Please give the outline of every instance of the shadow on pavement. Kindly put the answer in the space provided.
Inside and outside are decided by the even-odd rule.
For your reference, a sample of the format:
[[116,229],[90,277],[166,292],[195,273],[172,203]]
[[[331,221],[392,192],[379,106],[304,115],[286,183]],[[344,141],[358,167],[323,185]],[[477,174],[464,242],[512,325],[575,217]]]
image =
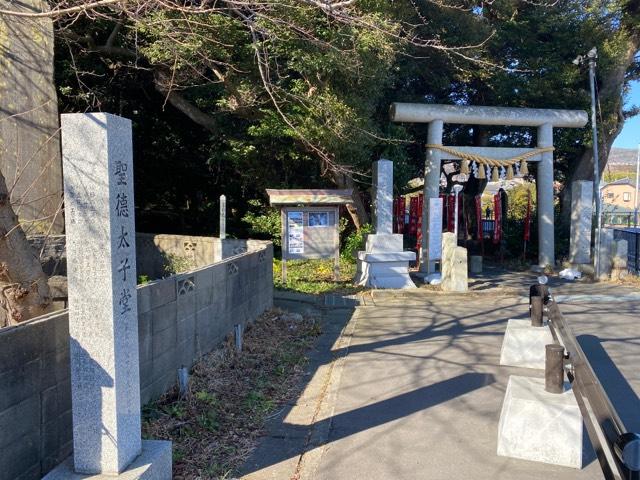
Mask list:
[[[494,383],[495,379],[492,374],[476,373],[466,373],[431,385],[429,385],[403,394],[325,419],[308,426],[290,425],[283,421],[279,431],[283,433],[288,431],[290,435],[281,435],[279,448],[272,441],[268,452],[262,455],[254,456],[245,464],[242,474],[246,475],[303,454],[308,448],[315,448],[363,431],[406,417],[414,413],[448,401]],[[319,429],[327,429],[331,426],[331,433],[328,440],[319,444],[305,445],[300,436],[301,429],[312,431]]]
[[580,335],[576,338],[587,356],[592,367],[598,379],[601,383],[615,409],[628,430],[631,431],[640,432],[640,418],[637,416],[640,411],[640,400],[635,392],[622,373],[603,347],[600,339],[593,335]]

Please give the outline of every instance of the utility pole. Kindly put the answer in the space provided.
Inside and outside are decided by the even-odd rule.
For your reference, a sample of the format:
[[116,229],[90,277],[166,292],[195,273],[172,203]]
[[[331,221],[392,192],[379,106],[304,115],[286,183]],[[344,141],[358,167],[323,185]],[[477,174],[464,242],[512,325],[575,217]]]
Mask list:
[[584,56],[580,55],[572,62],[579,66],[588,61],[589,71],[589,78],[591,98],[591,118],[594,166],[594,197],[596,221],[596,236],[594,244],[594,266],[596,279],[600,278],[600,255],[601,233],[602,224],[601,219],[600,177],[599,164],[598,137],[596,118],[596,97],[595,93],[596,81],[595,71],[597,56],[597,50],[595,46]]
[[640,144],[638,144],[638,148],[636,166],[635,190],[634,199],[634,227],[638,227],[639,218],[638,217],[638,195],[640,183]]
[[595,253],[594,258],[596,279],[600,279],[600,269],[601,265],[600,258],[601,232],[602,225],[601,220],[600,178],[599,163],[598,136],[596,118],[596,110],[595,81],[596,83],[595,71],[597,56],[597,51],[594,46],[587,54],[589,65],[589,73],[591,97],[591,117],[593,146],[594,168],[594,189],[595,211],[597,226],[595,245]]

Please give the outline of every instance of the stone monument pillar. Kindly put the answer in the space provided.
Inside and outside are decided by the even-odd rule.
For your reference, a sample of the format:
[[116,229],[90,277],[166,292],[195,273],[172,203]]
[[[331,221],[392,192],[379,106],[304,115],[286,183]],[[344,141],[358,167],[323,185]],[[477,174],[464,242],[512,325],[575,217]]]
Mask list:
[[416,288],[409,276],[409,261],[415,261],[416,256],[414,252],[403,252],[403,234],[392,234],[393,216],[393,163],[388,160],[380,160],[373,163],[374,223],[377,233],[368,235],[366,241],[366,250],[358,252],[358,269],[355,280],[356,284],[374,288]]
[[593,207],[593,181],[575,181],[572,185],[570,240],[570,263],[575,266],[583,264],[591,264],[591,238]]
[[68,277],[70,349],[74,451],[72,464],[66,462],[50,473],[47,478],[84,478],[76,475],[99,475],[132,478],[171,478],[171,442],[141,442],[141,433],[135,235],[131,125],[129,120],[108,114],[62,114],[62,133]]
[[393,214],[392,209],[386,208],[393,205],[393,162],[386,160],[380,160],[373,163],[373,210],[374,226],[376,233],[385,234],[392,234],[393,230]]

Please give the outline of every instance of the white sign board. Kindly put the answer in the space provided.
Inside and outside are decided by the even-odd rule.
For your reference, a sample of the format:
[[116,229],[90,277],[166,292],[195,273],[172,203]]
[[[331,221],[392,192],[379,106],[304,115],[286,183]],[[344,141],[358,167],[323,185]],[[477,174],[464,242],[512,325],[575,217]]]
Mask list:
[[429,198],[429,238],[429,243],[428,247],[429,255],[429,260],[439,260],[442,256],[442,248],[441,244],[442,240],[442,225],[443,203],[443,199],[439,198]]
[[287,212],[288,234],[288,252],[291,254],[300,254],[304,253],[304,216],[302,211]]

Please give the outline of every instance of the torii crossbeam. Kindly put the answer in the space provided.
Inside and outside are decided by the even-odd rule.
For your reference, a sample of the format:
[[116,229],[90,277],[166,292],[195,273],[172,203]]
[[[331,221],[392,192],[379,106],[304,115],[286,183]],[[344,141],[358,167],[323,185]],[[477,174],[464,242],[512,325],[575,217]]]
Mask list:
[[[553,128],[580,128],[586,125],[588,118],[586,112],[577,110],[539,109],[407,103],[393,103],[389,111],[392,122],[414,123],[429,123],[427,145],[442,145],[443,124],[448,123],[475,125],[492,125],[537,127],[537,148],[553,147]],[[553,152],[547,151],[530,159],[539,162],[536,179],[538,217],[539,263],[542,267],[555,264],[554,251],[553,160]],[[450,158],[437,149],[428,147],[426,154],[424,190],[425,206],[429,205],[428,198],[439,197],[440,163],[442,159]],[[430,273],[435,271],[435,259],[430,258],[428,249],[430,232],[428,230],[430,213],[426,207],[423,211],[422,226],[422,240],[420,256],[420,272]],[[457,147],[455,149],[495,158],[503,158],[524,152],[524,149],[504,149],[485,147]]]

